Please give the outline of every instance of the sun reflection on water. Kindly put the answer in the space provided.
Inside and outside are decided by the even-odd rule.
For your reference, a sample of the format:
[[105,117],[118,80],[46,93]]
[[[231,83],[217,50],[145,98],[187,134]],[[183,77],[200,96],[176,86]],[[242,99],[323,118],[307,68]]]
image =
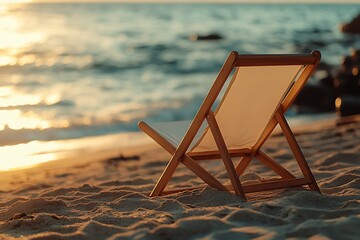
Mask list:
[[[35,63],[36,59],[34,55],[23,55],[24,50],[30,45],[43,40],[46,36],[44,33],[31,31],[28,29],[23,29],[21,13],[17,12],[13,14],[12,9],[18,7],[23,4],[33,2],[30,0],[1,0],[0,5],[0,67],[11,67],[16,65],[23,66],[27,64]],[[50,127],[50,123],[34,112],[28,109],[26,111],[20,108],[24,106],[35,106],[39,104],[51,105],[59,101],[60,97],[55,94],[43,97],[36,94],[23,93],[17,90],[16,87],[2,82],[0,85],[0,131],[4,131],[6,127],[13,130],[28,129],[44,129]],[[55,153],[48,153],[40,154],[39,151],[43,148],[42,145],[36,142],[32,142],[27,144],[22,144],[11,146],[4,146],[0,147],[0,170],[16,169],[22,166],[29,166],[53,160],[56,158]],[[5,134],[5,132],[0,132],[0,134]]]
[[39,42],[45,38],[45,34],[40,32],[35,32],[23,31],[21,28],[21,23],[18,16],[15,16],[3,14],[0,17],[0,31],[1,35],[0,42],[0,49],[8,49],[8,50],[12,49],[23,48],[28,46],[33,43]]
[[0,87],[0,99],[1,97],[0,106],[1,107],[3,108],[8,107],[22,106],[29,105],[36,105],[40,103],[41,101],[41,97],[37,95],[23,94],[18,92],[12,87],[7,86],[5,87]]
[[34,113],[33,112],[23,113],[19,110],[15,109],[17,110],[0,110],[0,130],[4,130],[6,125],[7,126],[11,129],[15,130],[26,129],[40,129],[42,130],[50,127],[50,123],[47,121],[40,118]]
[[30,110],[24,111],[18,109],[18,107],[25,106],[34,106],[40,104],[51,105],[56,103],[60,100],[60,96],[56,94],[49,95],[44,98],[38,95],[23,94],[18,92],[12,87],[6,86],[8,87],[0,87],[0,130],[4,130],[6,126],[13,130],[28,129],[41,129],[41,130],[52,127],[49,121],[45,120],[35,112]]

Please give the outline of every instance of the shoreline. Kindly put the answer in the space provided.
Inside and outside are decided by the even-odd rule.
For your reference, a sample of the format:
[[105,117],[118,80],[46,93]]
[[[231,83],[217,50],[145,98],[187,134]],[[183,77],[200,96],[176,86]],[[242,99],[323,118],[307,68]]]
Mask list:
[[[121,154],[121,149],[125,149],[150,144],[150,142],[141,132],[134,133],[122,133],[80,138],[76,139],[59,140],[49,141],[31,141],[31,142],[14,145],[0,147],[0,154],[8,158],[14,158],[14,156],[8,155],[12,153],[25,152],[17,156],[17,158],[25,157],[34,158],[34,163],[26,165],[26,163],[22,166],[17,167],[1,171],[0,172],[7,171],[13,171],[31,168],[39,164],[46,164],[55,161],[60,161],[64,159],[74,158],[82,154],[90,154],[94,152],[101,152],[112,151],[117,148]],[[40,162],[44,159],[43,163]]]
[[[60,161],[68,161],[82,155],[92,158],[94,154],[97,155],[102,152],[101,157],[106,158],[110,158],[118,156],[122,154],[128,155],[142,148],[148,149],[150,146],[157,145],[152,139],[142,132],[132,132],[128,133],[119,133],[96,136],[85,137],[76,139],[72,139],[48,141],[35,141],[14,145],[0,147],[0,153],[3,157],[3,161],[11,158],[8,169],[0,169],[0,173],[12,171],[20,171],[40,166],[53,165]],[[309,131],[318,129],[327,126],[335,126],[340,121],[351,121],[351,119],[358,119],[359,115],[340,118],[334,113],[326,113],[328,114],[309,115],[305,115],[298,117],[287,117],[288,121],[294,132],[301,131]],[[14,161],[20,162],[23,158],[27,158],[27,161],[20,165]],[[277,126],[273,134],[277,134],[279,129]],[[128,150],[133,148],[133,152]],[[11,157],[12,153],[17,153]]]
[[[17,144],[0,146],[0,156],[2,156],[1,161],[10,163],[1,169],[0,172],[9,171],[13,171],[31,168],[37,165],[55,161],[60,161],[63,159],[75,158],[83,153],[90,154],[93,152],[114,152],[118,149],[118,154],[122,154],[121,149],[134,148],[139,148],[145,145],[154,144],[151,138],[142,132],[140,130],[139,132],[135,132],[108,134],[96,136],[92,136],[80,138],[48,141],[38,141],[38,140]],[[289,117],[289,125],[298,128],[302,126],[306,128],[309,123],[314,124],[314,122],[333,122],[336,117],[332,112],[328,114],[308,115],[297,117]]]

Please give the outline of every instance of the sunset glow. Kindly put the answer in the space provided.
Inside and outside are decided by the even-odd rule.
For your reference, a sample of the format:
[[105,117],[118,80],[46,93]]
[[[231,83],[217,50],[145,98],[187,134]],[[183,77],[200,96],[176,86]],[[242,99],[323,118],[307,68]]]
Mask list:
[[289,239],[358,239],[360,235],[360,36],[360,0],[0,0],[0,239],[66,239],[73,238],[106,239]]
[[[5,0],[5,2],[10,3],[27,3],[31,2],[38,3],[68,3],[72,2],[87,3],[107,3],[105,2],[114,3],[341,3],[337,0],[280,0],[226,0],[222,1],[218,0],[176,0],[172,1],[166,0]],[[360,3],[360,0],[344,0],[340,2],[343,3]]]
[[3,0],[5,1],[1,1],[1,3],[30,3],[34,1],[32,0]]

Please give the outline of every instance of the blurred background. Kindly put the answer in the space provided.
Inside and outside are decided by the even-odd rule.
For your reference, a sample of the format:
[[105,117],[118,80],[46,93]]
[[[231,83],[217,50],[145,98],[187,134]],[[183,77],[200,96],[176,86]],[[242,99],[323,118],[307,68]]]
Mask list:
[[308,53],[315,49],[322,51],[322,62],[318,70],[293,107],[288,113],[288,118],[317,117],[324,113],[334,116],[337,108],[340,115],[360,114],[360,54],[359,3],[345,4],[304,4],[172,3],[34,3],[23,1],[17,4],[0,3],[0,145],[8,147],[38,141],[48,141],[74,139],[118,133],[138,132],[136,124],[139,120],[156,121],[166,121],[190,119],[194,116],[205,95],[230,51],[235,50],[241,54],[272,53]]

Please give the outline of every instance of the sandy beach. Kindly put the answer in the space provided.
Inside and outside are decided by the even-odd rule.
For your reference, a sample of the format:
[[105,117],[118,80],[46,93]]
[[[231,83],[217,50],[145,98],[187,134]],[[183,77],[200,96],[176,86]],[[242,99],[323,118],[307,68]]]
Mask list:
[[[360,0],[326,1],[271,0],[255,1],[233,0],[229,1],[151,0],[141,1],[105,0],[1,0],[0,6],[0,239],[163,239],[186,240],[269,239],[360,240],[360,114],[360,92]],[[158,197],[148,197],[171,156],[137,128],[140,120],[148,123],[191,120],[199,110],[210,88],[207,112],[211,126],[210,107],[222,106],[228,96],[228,108],[218,117],[233,122],[220,129],[231,133],[234,148],[239,143],[247,144],[236,149],[252,147],[252,133],[261,131],[260,123],[270,118],[274,109],[284,111],[322,193],[300,187],[246,194],[247,202],[232,193],[211,188],[181,163],[169,184],[168,188],[200,188]],[[302,178],[301,172],[285,139],[279,131],[275,131],[261,150],[297,177]],[[262,182],[278,175],[255,159],[240,177],[242,184]],[[224,185],[230,182],[223,163],[217,160],[198,163]],[[219,88],[225,75],[234,77],[234,82],[224,86],[238,85],[239,92]],[[231,50],[243,55],[231,62],[218,74]],[[245,130],[233,135],[234,125],[244,126]],[[318,68],[305,85],[306,75],[312,72],[312,65]],[[215,146],[212,136],[204,134],[203,138]],[[291,54],[282,60],[271,54]],[[242,104],[247,110],[235,115],[235,109],[242,109]],[[265,109],[263,116],[249,117]],[[267,65],[263,70],[249,67]],[[277,122],[283,122],[281,114],[277,114]],[[241,71],[234,70],[235,66],[244,66]],[[188,166],[198,169],[189,159]],[[236,166],[241,159],[232,159]]]
[[[360,128],[359,117],[355,120],[337,126],[335,121],[324,121],[296,128],[296,136],[322,191],[321,195],[303,188],[293,188],[249,194],[247,203],[231,193],[221,192],[205,186],[201,190],[188,191],[166,196],[150,198],[148,195],[169,159],[169,155],[153,143],[117,148],[102,150],[84,151],[73,157],[44,164],[28,169],[1,173],[0,190],[0,239],[182,239],[356,239],[360,234]],[[298,177],[300,173],[283,136],[274,134],[262,149],[272,156]],[[182,165],[175,174],[169,185],[176,186],[188,186],[202,184],[201,180]],[[251,181],[271,175],[271,171],[254,161],[250,167],[241,178],[242,182]],[[205,166],[220,180],[225,181],[227,176],[220,161],[212,161]]]

